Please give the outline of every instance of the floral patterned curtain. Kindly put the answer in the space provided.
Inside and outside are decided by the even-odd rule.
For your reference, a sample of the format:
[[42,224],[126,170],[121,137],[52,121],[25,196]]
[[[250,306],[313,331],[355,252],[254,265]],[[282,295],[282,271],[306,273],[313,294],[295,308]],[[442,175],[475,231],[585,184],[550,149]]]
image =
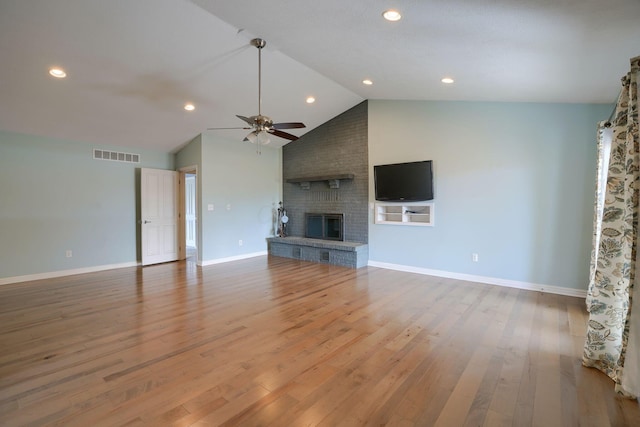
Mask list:
[[[625,389],[624,372],[629,336],[633,290],[636,278],[636,261],[638,242],[638,223],[640,187],[640,139],[638,133],[638,113],[637,82],[640,69],[640,57],[631,59],[631,70],[622,80],[623,87],[616,106],[613,120],[611,124],[612,139],[602,214],[599,219],[596,194],[596,218],[594,242],[597,246],[592,253],[592,271],[587,300],[589,319],[583,358],[583,365],[600,369],[616,382],[616,392],[634,398],[638,391]],[[633,349],[634,358],[638,353]]]
[[595,287],[595,276],[600,244],[605,191],[608,171],[604,166],[609,164],[612,134],[609,122],[602,121],[598,123],[597,134],[597,165],[596,188],[594,210],[594,226],[592,240],[592,249],[590,267],[589,284],[586,303],[589,308],[593,299],[592,291]]

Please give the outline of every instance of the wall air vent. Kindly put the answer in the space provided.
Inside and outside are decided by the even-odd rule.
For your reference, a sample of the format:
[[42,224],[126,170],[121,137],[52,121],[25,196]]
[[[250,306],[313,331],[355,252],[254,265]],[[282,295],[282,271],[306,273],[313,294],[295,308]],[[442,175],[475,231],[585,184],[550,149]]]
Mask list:
[[140,163],[140,155],[136,154],[120,152],[111,151],[98,149],[94,149],[93,156],[94,159],[106,160],[133,163]]

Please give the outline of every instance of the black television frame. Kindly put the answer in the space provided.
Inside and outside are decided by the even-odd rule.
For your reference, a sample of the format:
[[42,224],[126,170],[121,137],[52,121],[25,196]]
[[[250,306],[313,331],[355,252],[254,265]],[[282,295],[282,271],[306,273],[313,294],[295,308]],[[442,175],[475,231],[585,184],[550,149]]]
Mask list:
[[[433,171],[433,160],[422,160],[409,162],[388,164],[374,165],[374,174],[375,200],[385,202],[411,202],[428,201],[434,199]],[[419,177],[414,175],[419,173]]]

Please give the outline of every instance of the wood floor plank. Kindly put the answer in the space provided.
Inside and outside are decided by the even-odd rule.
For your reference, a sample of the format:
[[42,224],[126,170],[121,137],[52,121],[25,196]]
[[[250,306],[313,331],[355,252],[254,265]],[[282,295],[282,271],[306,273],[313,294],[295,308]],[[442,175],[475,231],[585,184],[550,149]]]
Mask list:
[[562,418],[561,379],[559,344],[559,330],[557,308],[557,297],[552,295],[545,295],[545,303],[542,307],[542,313],[541,322],[537,325],[540,330],[540,338],[537,359],[538,366],[535,389],[533,425],[556,426],[560,427],[564,424]]
[[517,403],[521,380],[525,367],[527,348],[533,326],[532,322],[536,305],[531,301],[534,294],[519,292],[515,299],[513,309],[503,334],[503,340],[498,344],[497,351],[501,356],[503,361],[498,382],[494,390],[489,407],[491,418],[489,425],[495,425],[496,420],[500,420],[499,424],[506,424],[513,419]]
[[129,268],[0,286],[0,426],[262,426],[329,426],[527,425],[640,426],[639,403],[617,397],[612,382],[604,374],[580,365],[587,316],[582,299],[507,288],[370,267],[353,269],[267,256],[202,267],[187,261],[150,266]]

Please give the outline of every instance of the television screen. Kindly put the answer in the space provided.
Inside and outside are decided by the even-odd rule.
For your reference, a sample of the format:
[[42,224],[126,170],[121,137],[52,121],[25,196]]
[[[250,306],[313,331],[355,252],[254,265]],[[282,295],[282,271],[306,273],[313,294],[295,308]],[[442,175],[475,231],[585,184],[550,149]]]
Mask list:
[[375,199],[379,201],[389,201],[393,202],[412,201],[424,201],[433,199],[433,185],[432,160],[414,162],[380,165],[374,165]]

